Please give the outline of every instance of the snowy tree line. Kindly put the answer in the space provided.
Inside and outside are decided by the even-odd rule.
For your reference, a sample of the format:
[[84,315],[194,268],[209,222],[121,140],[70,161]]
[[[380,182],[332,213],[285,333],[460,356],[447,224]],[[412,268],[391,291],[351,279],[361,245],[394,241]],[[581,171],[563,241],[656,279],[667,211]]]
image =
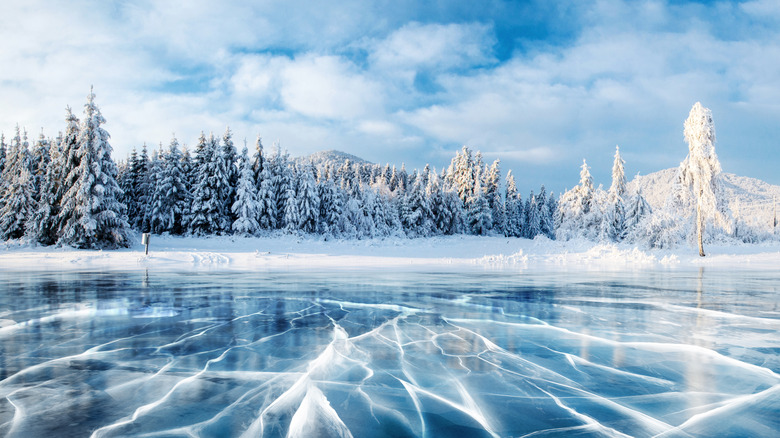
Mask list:
[[305,233],[337,238],[410,237],[457,234],[500,235],[532,238],[540,234],[554,238],[553,220],[557,199],[543,187],[523,201],[510,171],[503,182],[499,160],[486,166],[481,155],[464,146],[445,171],[438,172],[426,166],[422,171],[346,161],[342,163],[298,164],[277,146],[267,154],[259,136],[251,157],[246,145],[238,155],[229,127],[220,138],[202,133],[192,154],[175,139],[149,154],[145,145],[139,154],[135,149],[126,161],[118,165],[112,160],[108,134],[102,126],[105,122],[90,91],[81,121],[67,108],[65,130],[52,140],[42,134],[31,147],[26,132],[18,128],[8,144],[0,135],[0,240],[25,239],[45,245],[61,244],[84,248],[120,247],[130,245],[132,231],[180,235],[260,235],[278,230],[287,233]]
[[173,138],[167,148],[161,147],[150,155],[145,145],[140,154],[134,150],[127,161],[120,166],[119,179],[128,208],[128,221],[134,229],[156,233],[203,235],[219,234],[260,235],[277,230],[288,233],[318,234],[327,237],[356,239],[395,236],[417,237],[466,233],[482,235],[494,234],[532,238],[541,233],[553,238],[553,214],[557,200],[542,187],[538,196],[531,194],[524,204],[511,173],[502,181],[499,160],[487,167],[478,151],[475,155],[467,146],[457,153],[448,169],[439,173],[427,166],[421,171],[355,162],[296,163],[276,145],[270,153],[265,151],[262,140],[258,137],[251,157],[246,146],[237,154],[229,127],[221,138],[201,134],[193,156]]
[[132,230],[171,235],[262,235],[273,232],[314,234],[329,238],[422,237],[436,235],[466,234],[561,239],[585,238],[594,241],[643,243],[652,247],[667,247],[690,238],[693,223],[701,236],[709,222],[707,238],[727,233],[745,240],[747,227],[732,218],[723,204],[719,180],[720,166],[714,151],[714,129],[710,112],[697,103],[684,127],[690,155],[681,163],[675,188],[666,207],[654,213],[640,192],[628,193],[623,161],[618,148],[614,156],[610,189],[595,188],[588,165],[583,160],[579,184],[557,198],[543,187],[522,199],[510,170],[503,179],[499,159],[487,166],[481,154],[464,146],[441,173],[426,166],[422,171],[366,163],[326,161],[315,164],[294,161],[276,145],[269,154],[258,137],[251,156],[246,144],[238,154],[229,127],[221,138],[201,133],[193,154],[175,138],[150,153],[145,145],[118,165],[112,160],[108,134],[102,127],[104,120],[90,92],[81,121],[66,109],[66,130],[52,141],[42,134],[31,148],[26,132],[18,129],[8,145],[0,135],[0,240],[24,238],[44,245],[63,244],[84,248],[129,246]]

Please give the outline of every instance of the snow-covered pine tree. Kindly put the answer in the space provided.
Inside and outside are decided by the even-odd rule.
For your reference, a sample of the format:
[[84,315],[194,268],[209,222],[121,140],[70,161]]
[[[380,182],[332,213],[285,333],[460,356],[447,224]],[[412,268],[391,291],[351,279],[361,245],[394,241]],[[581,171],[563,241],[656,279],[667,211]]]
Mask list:
[[285,208],[287,203],[288,195],[294,192],[294,186],[292,191],[288,190],[292,182],[292,173],[290,170],[291,165],[286,154],[282,156],[279,144],[275,143],[275,155],[269,159],[268,165],[271,167],[272,179],[272,184],[276,206],[277,217],[276,218],[276,228],[284,228],[285,224],[284,219]]
[[219,188],[223,202],[221,206],[221,216],[220,227],[224,233],[230,233],[233,221],[235,220],[231,210],[232,206],[235,201],[235,192],[238,178],[237,155],[237,151],[232,139],[232,132],[228,126],[222,138],[220,151],[220,155],[223,161],[223,166],[220,168],[224,170],[225,178],[227,184],[224,188],[220,186]]
[[463,204],[456,190],[445,182],[445,186],[442,189],[442,207],[436,219],[438,228],[446,235],[458,234],[464,232],[465,226],[465,219],[466,215]]
[[589,171],[589,167],[584,159],[581,167],[580,178],[580,184],[576,188],[578,192],[581,206],[581,210],[583,214],[588,214],[591,210],[593,206],[594,191],[593,179]]
[[431,218],[431,232],[434,234],[443,234],[447,223],[451,220],[447,217],[449,212],[443,211],[446,207],[444,204],[442,190],[439,176],[434,172],[429,172],[426,177],[427,181],[425,191],[425,195],[428,200]]
[[652,208],[643,196],[640,187],[632,197],[628,201],[626,208],[623,239],[627,239],[636,242],[637,232],[641,226],[640,225],[644,218],[649,217],[652,213]]
[[307,233],[312,233],[316,232],[319,215],[320,201],[316,184],[314,177],[314,169],[310,166],[306,166],[299,174],[297,192],[297,197],[299,217],[298,228]]
[[556,239],[556,224],[555,220],[558,207],[558,203],[557,199],[552,191],[547,199],[546,204],[548,211],[549,215],[548,220],[551,225],[550,232],[547,236],[551,239]]
[[616,241],[621,240],[625,230],[625,203],[624,198],[626,190],[626,179],[624,169],[624,160],[620,157],[619,147],[616,146],[612,171],[612,183],[608,192],[601,225],[601,236],[602,240]]
[[50,148],[50,142],[41,131],[41,133],[32,151],[32,162],[31,169],[32,173],[34,190],[33,195],[33,199],[36,205],[39,202],[41,194],[41,187],[51,160],[49,156]]
[[132,211],[135,207],[135,195],[131,179],[131,175],[133,166],[138,160],[136,148],[133,148],[124,165],[120,166],[117,181],[123,193],[122,202],[126,205],[127,209],[128,223],[132,226]]
[[232,224],[232,228],[235,233],[248,236],[255,235],[259,232],[259,224],[257,220],[259,216],[259,202],[258,202],[255,182],[254,163],[250,161],[247,148],[244,147],[241,154],[239,170],[239,177],[236,190],[236,200],[232,207],[232,212],[236,219]]
[[182,234],[186,229],[186,218],[190,212],[191,196],[187,187],[187,174],[178,141],[173,137],[166,153],[161,153],[160,171],[155,188],[155,193],[153,205],[153,230],[158,233],[168,232],[174,234]]
[[341,189],[343,196],[343,207],[341,216],[338,221],[339,234],[341,238],[352,239],[358,239],[362,237],[362,233],[365,231],[362,227],[363,208],[362,199],[346,195]]
[[538,211],[539,225],[539,234],[549,237],[554,236],[554,221],[552,212],[547,202],[548,200],[546,189],[544,185],[542,185],[539,193],[536,198],[536,206]]
[[360,210],[355,216],[357,222],[353,222],[356,226],[358,239],[368,239],[377,236],[373,213],[376,207],[377,196],[371,188],[365,188],[361,184],[360,188],[360,192],[356,198],[359,202]]
[[682,203],[682,207],[690,209],[691,203],[695,212],[696,234],[700,256],[705,256],[703,245],[706,221],[713,221],[725,229],[729,228],[730,222],[727,216],[726,208],[722,193],[721,168],[715,149],[715,130],[711,111],[697,102],[693,106],[684,125],[684,137],[689,146],[689,154],[681,164],[678,173],[678,184],[685,195],[680,196],[681,200],[691,200]]
[[190,233],[197,235],[203,235],[214,234],[220,231],[219,222],[219,201],[217,191],[217,167],[220,161],[216,143],[212,135],[209,140],[202,131],[196,149],[197,153],[193,172],[194,188],[193,193],[190,226]]
[[215,158],[210,176],[211,177],[214,191],[214,199],[216,211],[215,231],[220,234],[230,234],[233,221],[231,209],[234,196],[234,189],[236,170],[235,166],[236,158],[235,148],[232,142],[232,134],[228,127],[221,143],[221,145],[212,133],[209,138],[210,147],[214,152]]
[[255,182],[257,190],[259,190],[261,183],[261,174],[264,167],[265,156],[264,155],[264,150],[261,137],[258,133],[255,146],[255,150],[252,161],[252,169],[254,174]]
[[484,179],[485,195],[491,209],[491,213],[493,220],[491,227],[494,232],[500,234],[504,234],[506,226],[506,214],[504,202],[501,196],[500,187],[501,177],[500,160],[496,159],[489,168]]
[[285,157],[285,162],[289,163],[281,168],[281,187],[285,187],[285,192],[282,197],[283,202],[282,206],[281,228],[286,232],[291,234],[297,230],[300,219],[300,213],[298,207],[298,201],[296,198],[297,176],[292,164]]
[[363,192],[364,204],[364,208],[371,218],[370,223],[373,225],[372,230],[372,237],[389,235],[389,230],[387,223],[386,211],[383,205],[382,195],[376,190],[372,188],[366,188]]
[[425,189],[422,185],[422,178],[415,177],[410,190],[408,190],[403,200],[403,214],[401,218],[402,223],[408,235],[413,236],[425,237],[430,235],[432,231],[434,223],[429,199],[426,195]]
[[106,122],[94,101],[95,94],[90,90],[84,109],[84,113],[77,141],[78,147],[76,152],[79,162],[79,166],[72,170],[67,180],[75,181],[74,185],[69,187],[63,198],[60,214],[63,219],[60,242],[81,248],[113,248],[130,245],[130,227],[125,218],[125,205],[120,202],[122,194],[116,180],[117,172],[116,165],[111,156],[112,149],[108,141],[110,134],[101,126]]
[[4,192],[0,194],[3,199],[3,204],[0,210],[0,240],[17,239],[23,236],[35,209],[35,203],[32,196],[34,188],[31,167],[31,156],[20,136],[20,129],[17,124],[16,134],[11,143],[7,156],[6,164],[2,174],[2,179],[4,183]]
[[49,143],[49,164],[41,182],[40,195],[32,221],[27,227],[29,237],[44,245],[51,245],[57,242],[57,225],[56,218],[59,210],[60,198],[62,194],[61,188],[64,178],[62,172],[64,164],[60,147],[62,139]]
[[393,166],[392,169],[388,184],[391,191],[391,192],[395,192],[398,190],[399,182],[398,172],[396,170],[395,166]]
[[4,133],[0,132],[0,209],[2,209],[4,202],[4,195],[6,183],[3,177],[3,173],[6,166],[5,167],[7,152],[7,146],[5,142],[5,138]]
[[593,186],[593,180],[585,160],[584,159],[580,174],[580,184],[562,195],[559,204],[555,221],[556,235],[558,239],[567,240],[577,237],[593,238],[598,235],[602,218],[599,206],[595,204],[596,191]]
[[506,222],[505,235],[513,237],[522,237],[523,213],[522,201],[516,186],[516,182],[511,170],[507,172],[505,187],[505,206]]
[[472,154],[468,147],[464,145],[460,153],[456,153],[450,166],[451,172],[448,172],[448,176],[451,181],[451,185],[456,189],[459,196],[464,205],[467,205],[474,192],[475,186],[475,172]]
[[532,239],[541,234],[542,234],[541,214],[539,203],[540,197],[532,191],[528,197],[527,210],[526,238]]
[[67,191],[77,183],[74,179],[77,175],[73,170],[79,166],[78,147],[78,140],[80,125],[79,121],[72,112],[71,107],[66,107],[66,129],[60,140],[60,178],[57,187],[57,191],[54,196],[54,204],[56,207],[57,215],[53,220],[54,224],[53,229],[53,233],[59,240],[63,227],[65,218],[62,214],[62,201]]
[[[467,221],[470,229],[473,234],[482,235],[488,234],[491,228],[493,221],[489,205],[483,191],[482,184],[476,183],[474,188],[474,192],[469,199],[467,203]],[[476,167],[477,172],[474,179],[477,182],[482,180],[482,167]]]
[[[7,146],[5,142],[5,137],[3,133],[0,133],[0,175],[1,175],[5,167],[6,158],[7,150]],[[0,191],[1,194],[3,192],[1,191]]]
[[409,176],[405,168],[405,163],[402,163],[401,167],[398,173],[398,177],[399,181],[398,186],[400,193],[403,193],[410,188],[409,181]]
[[338,226],[339,219],[341,216],[343,207],[340,194],[334,182],[330,179],[326,179],[318,185],[318,196],[320,200],[320,205],[318,223],[318,233],[327,238],[333,236],[338,235],[339,231]]
[[419,174],[419,178],[421,178],[421,183],[422,187],[427,188],[429,179],[431,175],[431,171],[430,166],[427,162],[424,168]]
[[132,227],[138,230],[142,229],[148,206],[150,199],[147,192],[150,188],[148,179],[149,161],[146,145],[144,143],[141,155],[139,157],[134,147],[130,155],[130,159],[128,163],[129,167],[126,186],[129,191],[125,191],[126,204],[128,208],[128,221]]
[[266,230],[271,230],[276,228],[278,213],[277,215],[276,200],[273,184],[273,178],[271,172],[272,167],[266,162],[261,171],[259,179],[260,185],[257,196],[258,200],[258,224],[261,229]]

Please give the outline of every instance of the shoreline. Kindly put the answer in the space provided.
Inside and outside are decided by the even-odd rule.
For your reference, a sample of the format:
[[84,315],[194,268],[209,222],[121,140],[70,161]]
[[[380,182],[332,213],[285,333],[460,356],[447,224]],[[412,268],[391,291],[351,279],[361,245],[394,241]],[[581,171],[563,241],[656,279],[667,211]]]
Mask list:
[[666,269],[681,270],[705,267],[746,270],[776,270],[780,263],[780,242],[760,244],[726,245],[711,244],[706,247],[709,256],[701,258],[693,247],[684,246],[671,250],[645,250],[626,244],[602,244],[581,240],[562,242],[541,238],[533,239],[457,235],[413,239],[401,238],[362,240],[326,240],[303,236],[279,235],[263,237],[212,236],[204,237],[152,236],[148,256],[144,255],[144,246],[140,244],[140,235],[131,248],[112,250],[83,250],[64,247],[43,247],[14,242],[0,243],[0,271],[85,270],[126,270],[229,271],[391,268],[395,269],[414,268],[472,268],[559,271],[631,271],[647,269]]

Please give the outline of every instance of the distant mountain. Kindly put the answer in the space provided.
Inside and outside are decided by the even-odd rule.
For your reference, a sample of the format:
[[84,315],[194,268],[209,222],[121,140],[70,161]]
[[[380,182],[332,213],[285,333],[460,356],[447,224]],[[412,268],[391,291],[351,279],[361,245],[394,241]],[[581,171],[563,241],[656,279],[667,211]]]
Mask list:
[[[758,179],[739,176],[729,173],[722,173],[725,195],[729,206],[733,212],[738,213],[743,219],[752,220],[765,224],[771,224],[774,217],[774,201],[780,202],[780,186],[770,184]],[[633,193],[638,187],[642,188],[643,195],[651,206],[655,209],[663,207],[674,183],[678,168],[670,168],[646,175],[637,176],[628,185],[628,193]]]
[[351,163],[368,164],[372,164],[372,163],[357,156],[340,151],[334,150],[327,150],[314,153],[310,155],[296,158],[295,161],[299,164],[314,164],[316,168],[326,164],[333,165],[337,167],[343,165],[348,159]]

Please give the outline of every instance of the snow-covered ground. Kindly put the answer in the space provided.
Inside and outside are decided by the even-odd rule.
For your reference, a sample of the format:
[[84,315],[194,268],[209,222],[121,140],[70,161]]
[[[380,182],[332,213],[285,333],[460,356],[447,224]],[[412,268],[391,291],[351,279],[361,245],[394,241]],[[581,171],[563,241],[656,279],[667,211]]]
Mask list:
[[780,243],[726,246],[706,245],[707,258],[700,258],[695,248],[683,246],[673,250],[648,250],[621,244],[596,244],[583,240],[563,242],[540,238],[533,240],[501,237],[453,236],[416,239],[392,239],[349,241],[280,235],[260,238],[220,237],[195,238],[187,237],[152,236],[149,255],[145,255],[140,236],[134,246],[127,249],[102,251],[30,246],[12,241],[0,244],[0,270],[137,270],[141,269],[184,270],[332,269],[337,268],[440,268],[477,267],[508,269],[576,270],[615,270],[656,268],[681,269],[708,267],[735,269],[776,269],[780,264]]

